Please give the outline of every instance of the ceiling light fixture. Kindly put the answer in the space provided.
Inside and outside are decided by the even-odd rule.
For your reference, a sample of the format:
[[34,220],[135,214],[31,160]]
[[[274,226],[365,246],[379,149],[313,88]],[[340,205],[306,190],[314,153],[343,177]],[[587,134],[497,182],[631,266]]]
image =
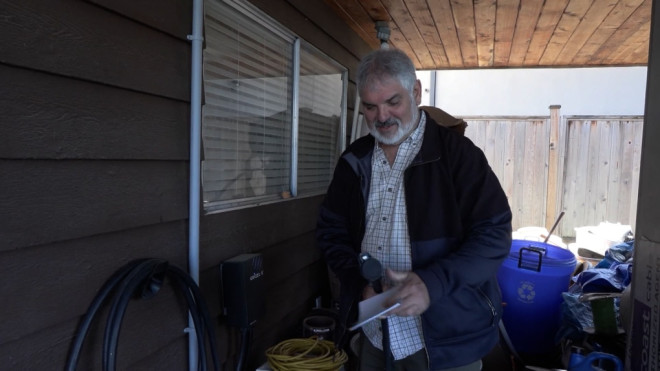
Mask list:
[[390,35],[390,30],[387,21],[376,21],[375,24],[375,28],[377,32],[377,36],[381,43],[380,45],[381,49],[385,49],[389,48],[388,39],[389,41]]

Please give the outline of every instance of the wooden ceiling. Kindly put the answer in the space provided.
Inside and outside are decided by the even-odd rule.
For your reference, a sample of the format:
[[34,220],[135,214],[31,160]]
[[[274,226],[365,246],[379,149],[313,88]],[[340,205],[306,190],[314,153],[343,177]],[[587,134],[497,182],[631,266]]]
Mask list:
[[375,27],[376,21],[386,21],[390,31],[389,44],[406,52],[420,70],[482,68],[621,66],[647,65],[651,19],[652,0],[324,0],[339,16],[373,48],[378,48],[380,44]]

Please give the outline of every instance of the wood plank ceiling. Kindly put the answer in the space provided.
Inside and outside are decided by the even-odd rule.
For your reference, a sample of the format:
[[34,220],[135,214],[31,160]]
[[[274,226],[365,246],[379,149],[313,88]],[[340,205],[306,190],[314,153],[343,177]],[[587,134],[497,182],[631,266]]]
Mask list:
[[420,70],[443,69],[544,67],[623,66],[647,65],[648,57],[652,0],[324,0],[339,16],[373,48],[378,48],[380,44],[375,27],[376,21],[386,21],[390,31],[389,44],[406,52]]

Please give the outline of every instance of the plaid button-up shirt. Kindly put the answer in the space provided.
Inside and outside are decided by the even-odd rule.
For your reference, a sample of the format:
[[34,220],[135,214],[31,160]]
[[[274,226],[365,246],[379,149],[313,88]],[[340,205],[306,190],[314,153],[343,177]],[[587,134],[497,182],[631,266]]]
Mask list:
[[[410,164],[421,148],[426,120],[425,114],[421,111],[419,124],[409,137],[400,144],[394,163],[390,166],[383,151],[377,141],[372,160],[372,179],[367,208],[366,221],[366,231],[362,244],[362,251],[367,252],[380,261],[384,269],[389,268],[396,271],[412,271],[410,238],[408,232],[403,177],[404,171]],[[420,316],[409,317],[389,316],[388,323],[391,350],[395,360],[402,359],[424,348]],[[379,321],[371,321],[362,328],[364,332],[374,346],[382,350],[382,334]]]

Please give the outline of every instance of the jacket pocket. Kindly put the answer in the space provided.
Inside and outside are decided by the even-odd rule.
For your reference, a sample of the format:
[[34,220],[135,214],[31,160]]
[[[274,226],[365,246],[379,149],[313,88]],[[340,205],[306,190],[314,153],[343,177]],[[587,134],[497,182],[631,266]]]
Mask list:
[[423,314],[424,331],[428,339],[435,343],[459,342],[464,339],[468,339],[490,331],[496,326],[501,316],[501,301],[497,301],[498,293],[497,288],[487,284],[482,287],[465,287],[450,297],[446,297],[440,302],[430,306],[428,310]]

